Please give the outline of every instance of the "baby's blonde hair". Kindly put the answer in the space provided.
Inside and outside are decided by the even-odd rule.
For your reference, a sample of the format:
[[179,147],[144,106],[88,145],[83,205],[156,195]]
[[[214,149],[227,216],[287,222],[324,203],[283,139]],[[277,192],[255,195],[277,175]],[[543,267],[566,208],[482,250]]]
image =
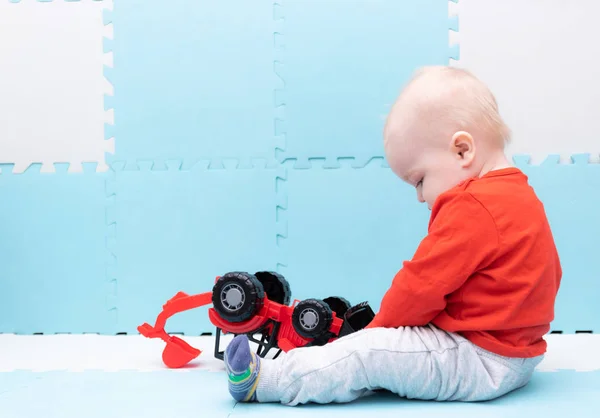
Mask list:
[[[409,101],[413,107],[411,116],[425,119],[425,123],[446,122],[453,130],[477,131],[492,139],[498,145],[502,147],[511,140],[511,134],[510,130],[501,117],[495,97],[487,86],[480,80],[467,70],[448,66],[427,66],[417,70],[399,97],[398,103],[404,98],[411,95]],[[436,120],[426,120],[434,116]]]

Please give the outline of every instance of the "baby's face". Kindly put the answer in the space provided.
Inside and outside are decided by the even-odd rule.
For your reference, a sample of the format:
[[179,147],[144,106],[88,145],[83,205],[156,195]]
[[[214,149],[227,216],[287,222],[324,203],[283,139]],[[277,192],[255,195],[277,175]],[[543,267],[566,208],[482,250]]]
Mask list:
[[428,208],[432,208],[439,195],[454,187],[463,181],[474,175],[471,163],[474,159],[475,149],[470,135],[466,132],[455,134],[445,141],[438,139],[428,140],[417,134],[418,139],[403,137],[386,138],[385,145],[386,158],[393,172],[404,181],[416,189],[417,197],[420,202],[427,204]]
[[[431,148],[421,147],[402,154],[400,150],[394,151],[392,145],[390,152],[386,152],[390,166],[393,172],[404,181],[416,189],[417,199],[421,202],[427,204],[428,208],[432,208],[439,195],[457,185],[469,176],[460,165],[460,160],[452,151],[439,148]],[[397,156],[391,158],[390,154]]]

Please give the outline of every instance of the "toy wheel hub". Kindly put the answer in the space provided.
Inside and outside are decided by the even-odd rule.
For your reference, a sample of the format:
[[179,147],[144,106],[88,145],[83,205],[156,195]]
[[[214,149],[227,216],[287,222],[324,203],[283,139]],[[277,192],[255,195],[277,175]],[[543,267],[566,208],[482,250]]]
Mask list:
[[308,308],[303,310],[301,314],[299,319],[302,326],[304,328],[307,330],[311,330],[316,328],[319,322],[319,318],[317,313],[313,308]]
[[242,287],[234,283],[231,283],[224,287],[221,293],[221,301],[224,308],[231,311],[235,311],[241,308],[245,301],[245,293]]

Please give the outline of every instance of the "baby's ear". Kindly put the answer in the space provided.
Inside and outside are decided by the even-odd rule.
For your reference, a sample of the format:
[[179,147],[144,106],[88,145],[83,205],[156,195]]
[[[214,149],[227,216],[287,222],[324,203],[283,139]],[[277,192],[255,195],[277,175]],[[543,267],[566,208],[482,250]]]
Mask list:
[[454,134],[452,138],[451,145],[453,152],[463,161],[463,165],[467,165],[471,163],[474,158],[475,150],[475,144],[472,135],[465,131],[459,131]]

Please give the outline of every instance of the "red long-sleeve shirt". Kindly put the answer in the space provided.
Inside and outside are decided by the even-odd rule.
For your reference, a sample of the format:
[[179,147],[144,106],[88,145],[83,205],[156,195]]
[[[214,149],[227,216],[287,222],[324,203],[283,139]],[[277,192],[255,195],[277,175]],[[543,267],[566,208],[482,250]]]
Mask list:
[[507,168],[491,172],[480,178],[471,179],[440,195],[432,208],[428,234],[420,244],[412,260],[405,262],[382,299],[380,310],[367,328],[382,327],[422,326],[430,323],[449,332],[456,332],[482,348],[509,357],[532,357],[545,353],[546,345],[543,335],[547,333],[554,316],[554,305],[562,274],[559,258],[543,206],[528,183],[526,175],[516,168]]

